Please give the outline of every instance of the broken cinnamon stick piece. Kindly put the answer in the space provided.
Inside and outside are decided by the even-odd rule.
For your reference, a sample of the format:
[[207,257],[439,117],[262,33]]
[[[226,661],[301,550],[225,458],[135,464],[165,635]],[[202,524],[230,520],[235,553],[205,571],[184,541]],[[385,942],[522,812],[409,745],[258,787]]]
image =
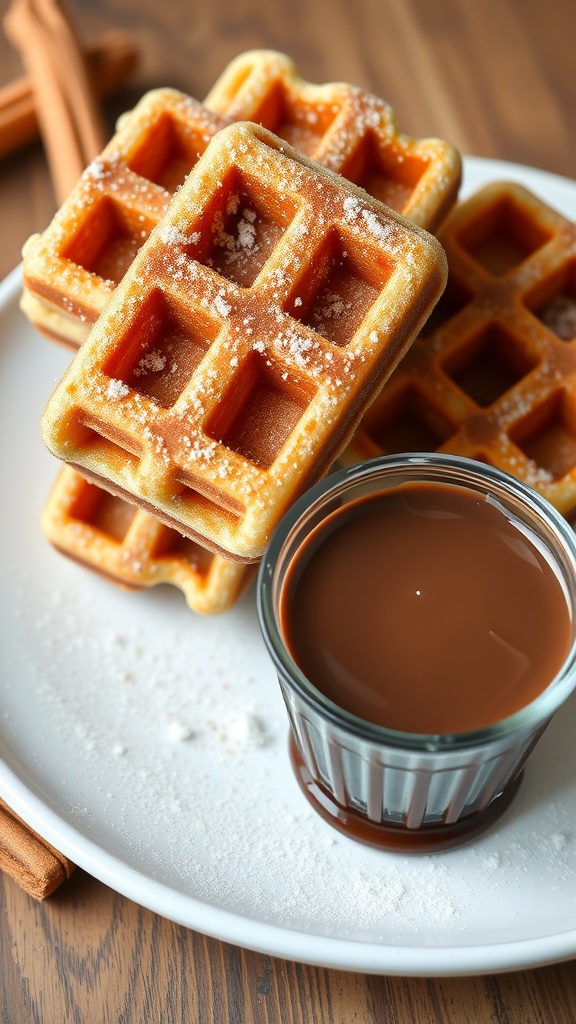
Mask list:
[[74,864],[35,832],[12,811],[4,801],[0,800],[0,869],[10,875],[23,890],[37,899],[44,899],[69,878],[74,869]]
[[[0,159],[32,141],[38,136],[39,128],[32,82],[28,76],[23,76],[0,88]],[[107,33],[91,48],[86,51],[87,68],[97,96],[104,98],[113,95],[133,72],[137,64],[137,50],[135,44],[123,33]]]

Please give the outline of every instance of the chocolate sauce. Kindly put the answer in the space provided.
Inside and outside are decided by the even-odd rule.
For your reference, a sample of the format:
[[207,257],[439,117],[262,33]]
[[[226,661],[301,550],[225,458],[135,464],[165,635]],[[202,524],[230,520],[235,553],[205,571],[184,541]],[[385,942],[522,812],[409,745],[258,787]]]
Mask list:
[[335,704],[365,720],[397,730],[423,734],[449,734],[484,728],[520,710],[543,691],[559,670],[570,648],[572,629],[569,607],[556,569],[530,533],[485,496],[454,485],[421,483],[406,485],[356,501],[336,511],[307,537],[288,569],[281,598],[281,627],[290,655],[310,682]]

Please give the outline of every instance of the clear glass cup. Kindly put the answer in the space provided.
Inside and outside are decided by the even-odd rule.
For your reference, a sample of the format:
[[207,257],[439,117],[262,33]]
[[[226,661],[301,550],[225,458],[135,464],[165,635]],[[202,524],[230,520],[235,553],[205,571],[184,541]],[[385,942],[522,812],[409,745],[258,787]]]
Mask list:
[[[466,842],[490,825],[509,804],[516,791],[526,759],[552,717],[576,687],[576,534],[559,513],[534,490],[503,472],[472,460],[438,453],[414,454],[378,458],[330,475],[306,493],[286,513],[275,532],[261,564],[258,580],[258,609],[262,633],[274,663],[290,721],[290,754],[296,777],[312,805],[330,823],[352,837],[377,846],[410,852],[438,850]],[[366,721],[333,704],[301,672],[284,644],[280,620],[280,597],[287,570],[308,534],[337,509],[350,502],[405,484],[417,482],[452,484],[491,496],[514,518],[521,521],[550,553],[563,584],[572,624],[571,647],[562,668],[540,695],[518,712],[486,728],[459,734],[428,735],[395,731]]]

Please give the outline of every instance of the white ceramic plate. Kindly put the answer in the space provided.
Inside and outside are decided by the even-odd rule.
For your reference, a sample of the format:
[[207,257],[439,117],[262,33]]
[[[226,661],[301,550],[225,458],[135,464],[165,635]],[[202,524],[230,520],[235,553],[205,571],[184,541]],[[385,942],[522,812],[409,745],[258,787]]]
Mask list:
[[[0,793],[24,819],[75,862],[119,892],[166,917],[218,938],[282,957],[331,967],[390,974],[443,975],[516,969],[576,956],[576,704],[574,700],[558,715],[533,756],[517,799],[496,828],[469,846],[450,853],[411,858],[370,850],[337,834],[308,808],[288,765],[286,719],[273,672],[259,636],[252,591],[237,610],[213,621],[192,616],[178,591],[168,588],[136,594],[123,593],[52,552],[39,533],[38,516],[57,467],[39,440],[38,423],[45,401],[67,362],[67,353],[36,335],[18,311],[19,271],[15,271],[0,288],[0,465],[2,476],[0,563]],[[518,180],[569,217],[576,217],[576,184],[539,171],[486,160],[467,159],[464,193],[492,180]]]

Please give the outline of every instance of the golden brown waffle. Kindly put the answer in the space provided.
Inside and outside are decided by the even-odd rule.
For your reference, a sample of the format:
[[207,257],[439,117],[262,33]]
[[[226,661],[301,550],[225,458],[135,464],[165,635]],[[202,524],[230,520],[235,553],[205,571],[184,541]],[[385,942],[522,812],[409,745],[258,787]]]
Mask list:
[[74,349],[80,346],[88,335],[90,327],[85,318],[83,320],[65,313],[31,294],[28,290],[24,289],[20,298],[20,309],[35,329],[46,338]]
[[117,133],[98,160],[90,166],[45,233],[31,237],[24,247],[24,284],[23,311],[37,329],[50,338],[75,347],[82,343],[147,234],[165,211],[171,197],[217,130],[230,120],[260,121],[296,148],[366,189],[369,193],[429,230],[434,229],[456,200],[461,174],[461,160],[455,148],[438,139],[417,140],[398,132],[390,106],[358,88],[343,84],[312,85],[299,78],[294,64],[287,56],[271,51],[251,51],[232,62],[211,91],[204,107],[184,95],[164,88],[147,94],[133,111],[121,120]]
[[89,166],[46,230],[28,239],[23,249],[23,310],[37,329],[49,337],[75,347],[83,341],[141,246],[167,209],[171,198],[214,135],[227,122],[192,99],[174,90],[160,89],[147,93],[132,112],[121,119],[118,131],[98,159]]
[[293,61],[284,54],[266,50],[253,50],[240,55],[230,63],[205,99],[205,107],[234,120],[246,120],[259,123],[300,151],[363,188],[371,195],[430,231],[434,231],[456,201],[461,177],[461,157],[453,146],[441,139],[415,139],[398,130],[393,109],[384,101],[358,87],[344,83],[311,84],[301,78]]
[[324,473],[347,442],[365,408],[408,347],[445,287],[445,255],[435,238],[373,200],[350,183],[315,164],[260,127],[243,122],[220,130],[171,204],[169,211],[139,254],[52,397],[43,419],[43,437],[50,450],[121,495],[127,495],[170,525],[222,553],[246,561],[258,560],[279,517],[305,487]]
[[348,463],[388,453],[438,450],[470,457],[507,471],[535,487],[566,515],[576,511],[576,227],[517,184],[496,182],[481,190],[452,213],[439,236],[449,259],[449,279],[446,291],[417,341],[367,413],[343,457]]
[[42,526],[45,536],[57,550],[127,590],[147,588],[166,583],[178,587],[184,594],[189,607],[195,612],[208,615],[224,612],[235,604],[253,578],[253,568],[214,555],[199,545],[160,523],[152,516],[89,482],[70,467],[64,467],[59,474],[43,511]]

